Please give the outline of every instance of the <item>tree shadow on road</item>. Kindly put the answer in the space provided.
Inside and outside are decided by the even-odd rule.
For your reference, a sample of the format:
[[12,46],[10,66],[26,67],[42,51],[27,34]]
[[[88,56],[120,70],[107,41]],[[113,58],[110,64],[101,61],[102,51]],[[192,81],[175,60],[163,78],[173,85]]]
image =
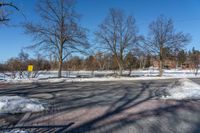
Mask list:
[[[72,112],[71,114],[77,116],[72,119],[66,119],[65,123],[74,123],[73,125],[67,128],[62,128],[59,132],[75,133],[96,132],[139,132],[143,133],[148,132],[159,132],[163,133],[172,132],[180,132],[184,133],[188,132],[195,133],[199,130],[198,126],[200,122],[199,108],[200,106],[199,101],[186,101],[158,100],[154,100],[155,96],[154,92],[159,91],[154,89],[155,85],[159,88],[158,84],[154,82],[144,82],[136,83],[138,82],[128,83],[124,82],[120,83],[109,83],[103,82],[98,84],[94,83],[84,83],[80,84],[76,83],[70,84],[61,83],[47,84],[39,84],[27,87],[21,88],[21,92],[28,96],[35,94],[45,93],[53,96],[47,99],[50,105],[50,110],[45,112],[39,113],[35,113],[29,118],[24,122],[28,124],[36,122],[39,126],[42,119],[43,125],[48,121],[54,121],[59,123],[56,118],[62,113],[64,120],[64,114]],[[73,113],[74,111],[79,110],[85,108],[89,109],[98,108],[103,108],[106,107],[104,111],[100,113],[96,112],[98,114],[86,120],[80,122],[79,118],[86,115],[90,116],[89,111],[83,112],[79,114]],[[6,93],[12,94],[18,90],[10,91]],[[47,127],[53,123],[46,123]],[[162,83],[159,87],[163,87]]]

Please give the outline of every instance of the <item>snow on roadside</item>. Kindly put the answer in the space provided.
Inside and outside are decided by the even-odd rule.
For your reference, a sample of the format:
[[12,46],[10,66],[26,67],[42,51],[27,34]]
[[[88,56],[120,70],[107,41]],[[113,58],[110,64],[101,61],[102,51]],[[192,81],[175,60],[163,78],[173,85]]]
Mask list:
[[[66,78],[56,78],[57,76],[57,71],[42,71],[38,72],[40,73],[38,77],[36,78],[22,78],[22,79],[15,77],[17,78],[13,79],[4,75],[6,77],[0,77],[0,82],[7,83],[12,83],[16,84],[25,83],[39,83],[48,82],[52,83],[63,82],[89,82],[108,81],[112,81],[131,80],[129,81],[136,80],[151,80],[164,79],[183,78],[200,78],[200,75],[195,76],[193,70],[177,70],[179,69],[164,70],[163,77],[158,77],[158,75],[159,71],[156,69],[149,69],[145,70],[136,70],[132,71],[131,76],[131,77],[113,77],[114,71],[93,71],[95,72],[89,71],[63,71],[62,76]],[[128,71],[124,71],[123,73],[128,75]],[[7,74],[9,75],[9,71]]]
[[166,79],[170,79],[181,78],[179,77],[94,77],[92,78],[57,78],[41,79],[28,79],[14,80],[10,80],[4,81],[2,82],[12,84],[29,83],[51,83],[68,82],[90,82],[107,81],[129,81],[146,80],[151,80]]
[[196,83],[189,79],[183,78],[185,79],[181,79],[171,84],[165,89],[167,96],[163,96],[162,99],[174,99],[178,100],[185,99],[200,99],[200,85]]
[[30,99],[18,96],[0,96],[0,114],[10,113],[13,114],[17,113],[34,112],[39,112],[45,110],[45,108],[43,104],[38,101],[40,100],[34,99]]
[[4,132],[6,133],[29,133],[29,132],[21,130],[13,130],[9,131]]

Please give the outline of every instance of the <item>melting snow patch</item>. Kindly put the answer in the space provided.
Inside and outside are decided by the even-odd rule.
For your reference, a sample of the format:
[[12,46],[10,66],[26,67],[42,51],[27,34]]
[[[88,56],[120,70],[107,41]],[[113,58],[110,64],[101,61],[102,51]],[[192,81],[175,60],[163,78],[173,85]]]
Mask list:
[[1,96],[0,99],[0,113],[12,113],[12,114],[16,113],[33,112],[37,112],[45,110],[45,109],[44,105],[39,102],[39,100],[35,99],[30,99],[17,96]]
[[169,85],[165,90],[165,91],[167,95],[168,96],[163,96],[162,99],[175,99],[179,100],[184,99],[200,99],[200,85],[188,79],[181,79]]
[[28,133],[30,132],[19,130],[11,130],[13,131],[4,132],[7,133]]

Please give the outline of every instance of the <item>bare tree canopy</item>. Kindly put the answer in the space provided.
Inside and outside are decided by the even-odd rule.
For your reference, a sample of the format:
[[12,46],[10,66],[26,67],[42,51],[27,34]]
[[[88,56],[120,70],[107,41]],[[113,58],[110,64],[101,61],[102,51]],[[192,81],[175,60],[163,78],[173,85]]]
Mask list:
[[120,75],[122,75],[122,73],[124,62],[125,54],[129,52],[134,46],[134,45],[138,45],[137,44],[140,39],[140,38],[138,35],[138,30],[135,23],[135,18],[134,20],[133,16],[126,16],[124,12],[122,10],[118,9],[110,9],[108,14],[107,16],[102,23],[103,24],[100,24],[97,32],[95,33],[96,35],[97,40],[102,47],[112,53],[118,65],[120,71]]
[[6,2],[0,1],[0,24],[4,23],[10,20],[9,17],[10,13],[11,15],[10,8],[17,10],[18,11],[19,11],[18,7],[11,2]]
[[162,76],[163,72],[163,63],[165,59],[164,53],[164,49],[168,49],[169,51],[173,51],[173,52],[179,49],[181,50],[190,40],[190,36],[189,34],[185,34],[182,32],[177,32],[174,27],[174,25],[172,19],[167,18],[163,16],[159,16],[158,18],[149,25],[149,35],[145,41],[145,47],[148,48],[149,51],[159,56],[159,75]]
[[27,33],[31,34],[34,38],[37,43],[30,47],[34,48],[38,48],[38,50],[48,52],[55,55],[58,58],[59,62],[59,68],[58,77],[61,77],[62,65],[64,60],[71,54],[75,52],[84,52],[86,47],[87,49],[89,46],[88,41],[87,43],[86,29],[81,27],[78,23],[80,20],[80,15],[76,13],[74,9],[75,3],[73,0],[40,0],[37,6],[37,10],[42,21],[38,24],[27,23],[24,25]]

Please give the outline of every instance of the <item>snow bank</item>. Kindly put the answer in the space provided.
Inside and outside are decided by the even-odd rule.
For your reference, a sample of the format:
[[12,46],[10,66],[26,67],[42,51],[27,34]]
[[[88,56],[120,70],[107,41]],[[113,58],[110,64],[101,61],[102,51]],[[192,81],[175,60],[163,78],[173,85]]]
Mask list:
[[13,130],[9,131],[4,132],[6,133],[29,133],[29,132],[21,130]]
[[[114,71],[67,71],[63,71],[61,76],[65,77],[60,79],[55,77],[57,77],[57,71],[40,71],[38,77],[36,78],[20,78],[16,77],[15,80],[8,76],[0,74],[0,82],[7,83],[36,83],[49,82],[53,83],[60,82],[83,82],[102,81],[111,81],[130,80],[150,80],[163,79],[182,78],[200,78],[200,74],[196,75],[194,75],[194,71],[192,70],[177,70],[179,69],[164,70],[163,76],[158,78],[159,72],[157,69],[149,69],[145,70],[136,70],[132,71],[131,76],[132,77],[114,77],[115,73]],[[124,74],[128,74],[130,72],[128,71],[123,71]],[[11,75],[11,73],[7,72],[7,75]]]
[[16,84],[31,83],[52,83],[69,82],[90,82],[107,81],[129,81],[146,80],[152,80],[167,79],[171,79],[180,78],[178,77],[98,77],[100,78],[96,77],[92,77],[94,78],[57,78],[41,79],[33,79],[25,80],[27,79],[15,80],[8,80],[3,82],[5,83],[14,84],[18,83]]
[[167,87],[165,91],[166,91],[167,96],[164,97],[164,96],[161,98],[166,99],[175,99],[179,100],[184,99],[200,99],[200,85],[188,79],[181,79],[171,84]]
[[[136,81],[140,80],[138,81],[145,80],[152,80],[169,79],[180,79],[180,77],[150,77],[146,76],[148,77],[101,77],[97,78],[99,77],[87,78],[58,78],[36,79],[31,79],[25,80],[27,79],[16,80],[12,80],[2,81],[3,83],[16,84],[33,83],[54,83],[69,82],[69,83],[72,82],[91,82],[108,81]],[[191,78],[199,78],[197,77],[188,77]]]
[[0,113],[12,113],[12,114],[16,113],[33,112],[37,112],[45,110],[45,109],[44,105],[39,102],[39,100],[35,99],[30,99],[17,96],[1,96],[0,99]]

